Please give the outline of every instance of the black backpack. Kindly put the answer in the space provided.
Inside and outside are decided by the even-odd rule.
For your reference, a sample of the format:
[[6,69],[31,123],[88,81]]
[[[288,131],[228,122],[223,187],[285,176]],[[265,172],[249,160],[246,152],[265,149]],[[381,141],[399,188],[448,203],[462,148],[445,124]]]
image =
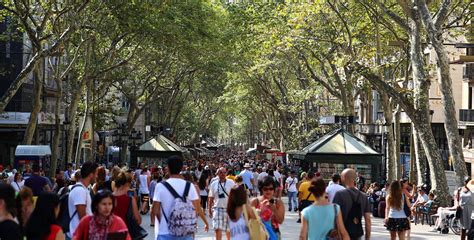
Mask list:
[[357,191],[356,199],[354,201],[354,197],[351,191],[352,190],[347,189],[348,192],[351,197],[352,201],[352,206],[347,216],[344,220],[344,223],[345,227],[351,238],[358,238],[362,236],[364,234],[362,226],[362,209],[360,201],[359,191]]
[[77,210],[76,209],[72,216],[70,216],[68,206],[68,200],[69,194],[75,187],[79,186],[84,187],[84,186],[80,184],[75,184],[69,191],[67,187],[63,190],[62,196],[61,194],[60,199],[59,206],[60,204],[60,209],[58,217],[58,222],[62,229],[64,233],[70,232],[69,231],[69,224],[72,218],[77,214]]

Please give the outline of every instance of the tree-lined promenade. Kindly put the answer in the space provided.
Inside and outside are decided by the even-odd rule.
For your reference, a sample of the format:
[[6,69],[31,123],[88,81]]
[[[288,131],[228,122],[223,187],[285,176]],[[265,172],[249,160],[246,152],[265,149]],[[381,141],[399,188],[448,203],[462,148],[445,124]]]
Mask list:
[[[27,60],[0,97],[0,112],[5,110],[25,83],[33,84],[30,116],[23,138],[23,144],[33,144],[39,113],[45,109],[45,95],[53,99],[54,135],[50,144],[52,149],[52,174],[58,165],[64,166],[64,162],[78,162],[94,158],[98,147],[92,142],[90,154],[82,155],[76,143],[81,141],[89,118],[92,131],[111,131],[120,128],[129,136],[142,115],[147,125],[164,126],[174,141],[184,145],[201,141],[202,136],[218,136],[221,142],[254,144],[263,141],[284,151],[301,148],[324,129],[317,120],[324,115],[360,116],[360,123],[375,124],[372,102],[377,91],[383,117],[378,118],[387,129],[385,147],[387,181],[403,177],[400,161],[400,117],[403,111],[409,117],[412,127],[413,166],[411,180],[419,185],[429,183],[443,205],[449,202],[448,189],[443,159],[430,125],[430,86],[435,83],[439,85],[447,145],[458,183],[462,182],[467,173],[456,116],[449,56],[445,46],[457,41],[472,42],[472,3],[468,0],[416,1],[384,1],[378,0],[297,2],[276,1],[264,2],[228,1],[211,2],[195,1],[87,1],[73,2],[53,1],[18,1],[2,0],[0,11],[6,27],[1,34],[0,42],[21,42]],[[122,143],[121,160],[127,157],[126,143]],[[0,74],[8,74],[9,66],[1,65]],[[426,54],[433,52],[435,62],[427,61]],[[54,86],[52,95],[45,85]],[[64,121],[70,125],[66,131],[63,126]],[[68,137],[61,145],[62,136]],[[60,145],[67,149],[60,151]]]

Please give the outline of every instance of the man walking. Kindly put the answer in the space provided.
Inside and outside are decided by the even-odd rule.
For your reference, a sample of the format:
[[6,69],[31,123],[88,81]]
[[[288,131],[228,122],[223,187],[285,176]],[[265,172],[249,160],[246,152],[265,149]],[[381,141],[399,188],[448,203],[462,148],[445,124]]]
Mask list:
[[[71,219],[69,225],[69,232],[66,236],[71,239],[79,223],[82,218],[88,215],[92,215],[91,203],[92,203],[90,192],[88,188],[95,180],[97,175],[97,171],[98,165],[94,162],[88,161],[83,164],[80,170],[81,179],[72,188],[69,194],[68,201],[68,205],[69,215]],[[75,175],[79,174],[77,171]]]
[[346,189],[344,187],[340,185],[341,178],[339,174],[338,173],[334,173],[332,176],[332,184],[331,184],[326,188],[326,192],[328,196],[330,202],[332,203],[335,195],[338,191]]
[[250,193],[250,195],[253,195],[253,186],[255,185],[254,182],[253,173],[249,170],[250,166],[250,164],[249,163],[245,163],[244,166],[244,171],[243,171],[238,175],[242,176],[243,182],[245,185],[246,189],[248,189]]
[[287,178],[285,182],[285,189],[287,190],[288,196],[289,211],[290,213],[293,208],[294,212],[297,212],[298,207],[297,200],[297,191],[296,184],[298,183],[298,179],[296,177],[296,173],[293,169],[290,173],[290,177]]
[[333,201],[340,206],[345,227],[351,238],[351,240],[359,240],[364,234],[362,227],[362,216],[364,216],[365,224],[365,239],[369,240],[371,235],[371,212],[367,197],[360,191],[356,187],[357,176],[355,170],[348,168],[341,173],[342,182],[347,188],[336,192]]
[[209,190],[209,216],[211,217],[216,237],[216,240],[222,240],[222,233],[225,232],[228,240],[230,239],[230,235],[228,219],[226,211],[228,199],[228,195],[230,191],[235,184],[232,180],[226,178],[226,169],[222,167],[217,170],[217,175],[219,179],[211,183]]
[[[170,229],[171,225],[169,222],[171,219],[171,213],[174,209],[175,201],[178,197],[173,196],[176,194],[181,198],[186,199],[186,201],[191,201],[195,211],[203,220],[206,220],[200,204],[200,200],[196,190],[191,183],[185,181],[180,173],[182,171],[184,163],[182,158],[178,156],[172,156],[167,159],[169,178],[165,181],[163,181],[155,186],[155,192],[153,195],[153,213],[159,221],[159,231],[157,240],[170,240],[174,239],[185,240],[193,240],[193,234],[189,234],[184,236],[176,236],[171,233]],[[180,212],[182,217],[189,217],[191,214]],[[208,223],[205,221],[205,232],[208,228]],[[188,223],[186,221],[183,225]]]
[[31,176],[27,179],[25,181],[24,186],[28,187],[32,190],[33,194],[33,196],[37,196],[43,192],[44,191],[48,191],[50,193],[51,189],[47,181],[44,177],[40,176],[40,167],[36,162],[33,166],[32,172],[33,172]]

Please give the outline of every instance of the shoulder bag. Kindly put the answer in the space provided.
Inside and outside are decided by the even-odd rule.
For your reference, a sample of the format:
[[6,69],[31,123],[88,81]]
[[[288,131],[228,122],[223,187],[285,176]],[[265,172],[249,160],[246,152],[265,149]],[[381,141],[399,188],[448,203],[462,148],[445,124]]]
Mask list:
[[333,229],[329,232],[327,236],[329,240],[337,240],[341,239],[340,233],[337,226],[337,208],[335,204],[333,204],[334,212],[335,216],[334,217],[334,225]]
[[138,224],[134,217],[132,204],[134,204],[134,199],[131,197],[128,198],[130,199],[126,217],[126,224],[131,237],[134,240],[144,239],[148,234],[147,231]]
[[249,219],[247,211],[247,207],[246,203],[243,207],[244,218],[249,231],[250,239],[253,240],[267,240],[270,238],[269,237],[264,225],[263,225],[259,216],[253,207],[251,207],[252,210],[256,218],[257,219]]

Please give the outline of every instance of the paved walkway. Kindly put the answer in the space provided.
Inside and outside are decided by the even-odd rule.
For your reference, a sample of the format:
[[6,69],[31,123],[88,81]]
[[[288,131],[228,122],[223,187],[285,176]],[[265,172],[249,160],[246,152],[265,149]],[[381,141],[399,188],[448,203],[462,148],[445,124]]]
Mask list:
[[[411,240],[422,240],[426,239],[433,240],[452,240],[461,238],[457,235],[455,235],[451,232],[448,234],[443,234],[428,232],[432,228],[427,225],[422,225],[420,224],[416,225],[412,224],[411,236]],[[298,214],[293,212],[286,212],[285,219],[284,223],[281,225],[282,239],[295,240],[299,239],[300,228],[300,224],[296,223],[297,217],[298,219]],[[384,240],[389,239],[389,233],[383,225],[383,219],[379,218],[372,218],[372,235],[371,239],[378,240]],[[214,240],[215,238],[213,232],[205,233],[203,230],[203,223],[199,220],[199,225],[198,232],[196,235],[196,239],[203,240]],[[154,230],[150,226],[150,219],[149,215],[145,215],[147,216],[142,216],[142,226],[144,226],[149,233],[149,236],[145,240],[154,240]],[[284,202],[286,202],[286,198],[283,198]],[[212,222],[208,219],[209,223]]]

